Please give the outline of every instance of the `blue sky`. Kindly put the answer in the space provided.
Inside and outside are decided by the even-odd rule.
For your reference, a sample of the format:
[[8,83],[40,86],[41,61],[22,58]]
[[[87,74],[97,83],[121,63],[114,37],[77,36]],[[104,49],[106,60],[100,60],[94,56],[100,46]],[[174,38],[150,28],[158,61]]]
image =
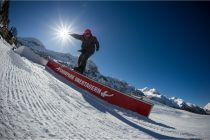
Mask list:
[[95,53],[91,58],[98,66],[101,73],[105,75],[115,77],[128,82],[138,88],[142,88],[146,86],[150,88],[156,88],[163,94],[169,96],[174,96],[182,98],[185,100],[202,106],[210,102],[210,25],[210,4],[207,2],[67,2],[25,2],[11,1],[10,14],[11,25],[17,27],[19,36],[24,37],[34,37],[43,42],[47,49],[78,55],[77,50],[80,49],[80,42],[76,40],[72,39],[73,43],[63,45],[58,41],[52,39],[52,28],[59,24],[61,19],[65,23],[73,27],[72,32],[81,33],[87,28],[92,29],[93,33],[97,37],[100,42],[101,47],[99,52]]

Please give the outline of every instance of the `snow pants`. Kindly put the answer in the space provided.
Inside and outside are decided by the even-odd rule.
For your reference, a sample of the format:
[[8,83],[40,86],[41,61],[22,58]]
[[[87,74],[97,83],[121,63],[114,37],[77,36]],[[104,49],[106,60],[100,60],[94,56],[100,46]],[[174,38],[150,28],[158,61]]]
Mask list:
[[87,61],[89,58],[93,53],[86,52],[82,52],[79,57],[78,62],[78,68],[81,73],[83,73],[85,70],[86,65]]

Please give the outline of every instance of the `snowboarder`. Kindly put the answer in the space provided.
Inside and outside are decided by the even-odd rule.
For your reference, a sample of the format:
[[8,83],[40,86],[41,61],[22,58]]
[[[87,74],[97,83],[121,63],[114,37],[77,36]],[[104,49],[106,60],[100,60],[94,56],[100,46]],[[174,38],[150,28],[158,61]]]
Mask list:
[[83,34],[83,35],[76,34],[74,33],[69,34],[76,39],[80,40],[82,41],[81,50],[77,50],[80,52],[81,52],[81,53],[78,60],[78,67],[75,67],[74,70],[82,74],[85,70],[86,64],[89,57],[90,59],[90,56],[94,54],[95,50],[98,51],[99,49],[99,43],[96,37],[92,35],[91,31],[90,29],[86,29]]

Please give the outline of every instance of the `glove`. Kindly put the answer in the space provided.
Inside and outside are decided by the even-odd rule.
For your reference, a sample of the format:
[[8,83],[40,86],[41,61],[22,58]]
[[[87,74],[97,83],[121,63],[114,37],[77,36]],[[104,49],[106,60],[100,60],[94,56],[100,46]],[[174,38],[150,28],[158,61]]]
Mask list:
[[68,32],[69,35],[75,34],[72,32]]

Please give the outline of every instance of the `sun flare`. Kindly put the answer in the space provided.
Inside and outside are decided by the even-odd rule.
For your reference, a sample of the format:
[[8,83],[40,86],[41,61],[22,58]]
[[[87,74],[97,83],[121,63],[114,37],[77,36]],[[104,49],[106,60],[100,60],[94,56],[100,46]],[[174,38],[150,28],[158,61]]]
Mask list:
[[62,29],[58,32],[60,38],[64,40],[65,40],[69,37],[68,32],[68,30],[64,28]]
[[60,22],[55,25],[56,26],[51,27],[51,28],[53,32],[53,39],[57,41],[57,43],[61,44],[63,46],[69,44],[67,43],[72,43],[72,39],[69,34],[73,31],[73,29],[72,24],[70,24],[64,23],[61,19]]

